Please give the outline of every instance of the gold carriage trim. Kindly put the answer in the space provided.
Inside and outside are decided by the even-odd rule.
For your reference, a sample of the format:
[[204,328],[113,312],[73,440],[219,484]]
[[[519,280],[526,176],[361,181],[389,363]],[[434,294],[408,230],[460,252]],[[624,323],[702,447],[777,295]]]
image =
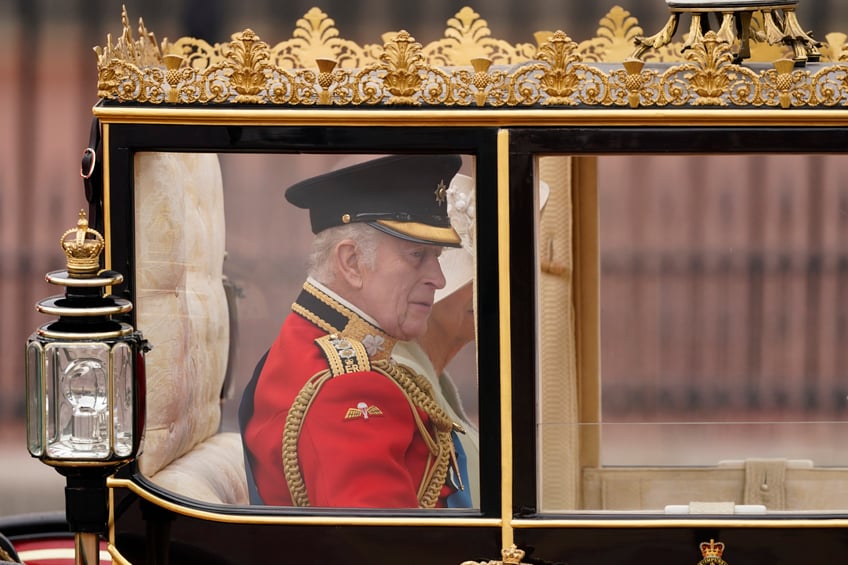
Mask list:
[[820,48],[822,62],[797,69],[791,47],[757,40],[757,31],[768,25],[755,13],[748,66],[735,62],[734,44],[726,35],[709,31],[696,43],[670,42],[633,59],[637,39],[645,40],[637,19],[622,7],[614,7],[601,21],[596,37],[577,43],[562,30],[537,32],[533,43],[510,44],[492,37],[486,20],[467,6],[450,18],[443,38],[423,46],[406,30],[383,34],[384,43],[361,45],[341,38],[333,20],[318,8],[312,8],[298,21],[292,38],[271,46],[250,29],[233,34],[231,42],[212,45],[200,39],[184,38],[159,44],[139,19],[139,40],[132,36],[125,9],[122,14],[123,33],[114,43],[109,35],[105,47],[97,47],[98,95],[106,101],[190,105],[254,104],[288,107],[365,106],[444,107],[618,107],[647,108],[669,107],[798,108],[843,107],[848,105],[848,34],[829,33]]
[[484,562],[472,561],[466,561],[461,563],[461,565],[523,565],[523,559],[525,555],[525,551],[513,544],[508,548],[503,548],[501,552],[502,556],[502,560],[493,560]]

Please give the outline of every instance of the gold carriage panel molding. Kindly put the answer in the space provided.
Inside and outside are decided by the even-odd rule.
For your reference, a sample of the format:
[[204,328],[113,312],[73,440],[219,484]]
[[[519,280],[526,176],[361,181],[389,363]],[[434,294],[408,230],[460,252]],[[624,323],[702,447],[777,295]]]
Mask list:
[[109,35],[105,47],[96,47],[99,96],[109,101],[189,105],[255,104],[291,107],[339,106],[468,107],[627,107],[636,108],[687,107],[776,108],[848,106],[848,35],[834,32],[816,44],[816,62],[798,66],[794,42],[774,40],[772,14],[751,10],[744,38],[745,61],[739,62],[740,37],[714,30],[673,43],[667,33],[645,50],[646,39],[637,18],[621,7],[614,7],[601,21],[595,37],[578,43],[562,30],[536,32],[534,43],[513,44],[493,38],[485,19],[466,6],[448,20],[443,38],[423,46],[407,31],[384,33],[382,44],[359,45],[341,37],[331,17],[315,7],[298,20],[292,38],[271,46],[250,29],[234,33],[230,42],[212,45],[194,37],[158,42],[139,19],[138,40],[133,37],[125,9],[122,15],[123,33],[114,43]]

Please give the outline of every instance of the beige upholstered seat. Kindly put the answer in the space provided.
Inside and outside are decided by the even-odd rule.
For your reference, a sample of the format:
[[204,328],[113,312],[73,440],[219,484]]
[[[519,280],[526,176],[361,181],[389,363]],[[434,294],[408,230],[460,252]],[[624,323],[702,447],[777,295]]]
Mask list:
[[153,348],[147,355],[147,417],[145,441],[139,463],[142,473],[159,486],[178,494],[206,502],[230,504],[247,504],[247,491],[240,437],[238,433],[219,433],[221,414],[221,391],[226,372],[229,337],[227,301],[223,286],[224,234],[223,190],[219,163],[215,154],[141,153],[136,156],[135,168],[136,244],[137,324]]
[[586,510],[647,510],[660,511],[671,505],[692,505],[695,501],[726,502],[750,506],[757,505],[768,511],[822,512],[843,511],[848,505],[848,497],[845,486],[848,482],[848,469],[815,467],[811,460],[750,459],[742,461],[727,461],[711,467],[622,467],[585,469],[583,475],[584,500]]
[[240,434],[233,432],[214,434],[198,444],[185,455],[173,461],[154,474],[152,479],[157,485],[185,497],[205,502],[228,504],[248,504],[247,486],[245,478]]

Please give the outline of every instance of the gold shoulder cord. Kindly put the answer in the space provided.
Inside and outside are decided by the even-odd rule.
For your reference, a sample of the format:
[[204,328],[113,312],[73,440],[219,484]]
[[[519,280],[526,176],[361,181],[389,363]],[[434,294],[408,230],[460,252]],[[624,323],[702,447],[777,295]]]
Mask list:
[[302,507],[310,506],[307,492],[298,460],[297,446],[300,433],[305,416],[313,400],[322,386],[333,377],[333,373],[329,369],[320,372],[313,376],[298,393],[289,410],[284,429],[282,447],[282,459],[285,478],[292,498],[293,506]]
[[[451,432],[453,423],[446,413],[433,399],[432,387],[427,379],[387,361],[378,361],[370,369],[389,378],[404,392],[420,433],[427,444],[431,454],[417,494],[420,508],[433,508],[438,500],[441,489],[445,482],[453,451]],[[334,375],[329,369],[315,374],[304,386],[294,400],[287,416],[283,435],[282,454],[284,473],[294,506],[307,508],[310,504],[297,455],[297,444],[306,414],[321,388]],[[428,414],[433,425],[435,438],[420,418],[416,408],[420,408]]]
[[[374,362],[372,369],[389,377],[402,389],[410,405],[421,435],[427,443],[431,453],[428,460],[428,468],[419,487],[418,498],[420,508],[432,508],[436,505],[442,487],[445,483],[454,448],[451,434],[453,422],[443,409],[435,402],[432,386],[428,380],[405,366],[400,366],[389,361]],[[416,407],[421,408],[430,418],[435,439],[419,417]]]

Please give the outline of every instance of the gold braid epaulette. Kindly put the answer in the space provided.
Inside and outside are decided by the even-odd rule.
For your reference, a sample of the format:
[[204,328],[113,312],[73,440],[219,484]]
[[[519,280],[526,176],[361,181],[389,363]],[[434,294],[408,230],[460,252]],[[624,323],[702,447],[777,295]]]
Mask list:
[[[423,508],[433,508],[437,502],[449,468],[453,446],[451,433],[452,421],[446,413],[433,399],[432,387],[427,379],[410,371],[411,375],[390,361],[378,361],[372,365],[371,370],[384,375],[390,379],[404,392],[420,433],[431,451],[432,464],[428,465],[418,491],[419,506]],[[295,397],[285,422],[282,445],[282,456],[284,473],[294,506],[303,507],[311,506],[298,459],[297,448],[300,433],[308,410],[323,385],[335,375],[329,370],[324,370],[313,376]],[[435,435],[434,439],[417,414],[416,407],[421,409],[429,416]]]
[[329,334],[314,340],[322,351],[334,376],[355,372],[362,372],[371,370],[371,365],[367,351],[363,344],[357,340],[344,338],[336,334]]

